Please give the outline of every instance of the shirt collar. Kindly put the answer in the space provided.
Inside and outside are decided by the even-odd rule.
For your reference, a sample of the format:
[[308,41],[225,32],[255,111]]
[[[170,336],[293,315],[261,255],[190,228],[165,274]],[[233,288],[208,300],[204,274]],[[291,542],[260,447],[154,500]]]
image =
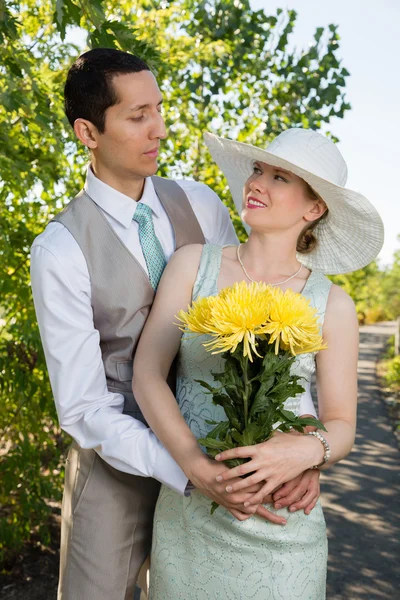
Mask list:
[[[96,204],[104,211],[126,228],[130,227],[136,208],[136,201],[115,189],[97,178],[89,165],[87,171],[86,179],[84,189]],[[150,177],[146,177],[142,196],[140,202],[148,205],[156,216],[160,216],[161,209],[159,200],[156,194],[153,183]]]

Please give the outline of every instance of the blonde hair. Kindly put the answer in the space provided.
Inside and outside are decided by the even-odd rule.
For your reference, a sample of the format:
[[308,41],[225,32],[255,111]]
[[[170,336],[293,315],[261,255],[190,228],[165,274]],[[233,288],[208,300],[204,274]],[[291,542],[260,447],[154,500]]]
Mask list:
[[[325,211],[317,220],[310,223],[303,229],[298,238],[296,248],[297,252],[304,254],[310,253],[314,250],[318,243],[318,239],[313,231],[320,222],[327,217],[329,211],[327,207]],[[304,182],[306,186],[307,192],[310,198],[314,200],[323,200],[311,187],[307,182]]]

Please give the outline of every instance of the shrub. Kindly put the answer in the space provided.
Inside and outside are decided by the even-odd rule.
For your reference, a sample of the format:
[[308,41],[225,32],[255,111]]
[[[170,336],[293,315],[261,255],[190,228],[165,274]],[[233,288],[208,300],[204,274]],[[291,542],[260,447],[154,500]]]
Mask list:
[[387,362],[387,371],[385,377],[386,382],[391,389],[396,392],[400,392],[400,356],[396,356]]

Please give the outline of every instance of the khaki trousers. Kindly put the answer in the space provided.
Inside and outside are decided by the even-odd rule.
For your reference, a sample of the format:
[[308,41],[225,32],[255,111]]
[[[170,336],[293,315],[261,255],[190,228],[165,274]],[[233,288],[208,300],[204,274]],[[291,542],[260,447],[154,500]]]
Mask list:
[[65,487],[62,510],[60,573],[58,600],[133,600],[134,590],[139,572],[150,551],[154,511],[159,491],[160,484],[153,479],[132,476],[116,470],[100,458],[94,450],[86,450],[73,443],[68,455],[65,474]]

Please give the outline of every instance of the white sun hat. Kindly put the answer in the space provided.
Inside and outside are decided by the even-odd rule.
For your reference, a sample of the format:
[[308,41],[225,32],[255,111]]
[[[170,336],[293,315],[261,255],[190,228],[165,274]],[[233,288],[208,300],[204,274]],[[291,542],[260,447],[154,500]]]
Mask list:
[[285,131],[276,137],[265,150],[248,144],[237,142],[208,133],[203,136],[213,158],[224,174],[228,182],[235,205],[240,216],[242,211],[243,191],[244,184],[253,172],[254,161],[259,161],[291,172],[305,180],[311,187],[325,202],[329,209],[327,216],[313,230],[318,241],[315,248],[308,254],[298,253],[298,260],[308,268],[328,274],[337,274],[350,272],[364,267],[376,258],[382,247],[384,238],[384,231],[382,219],[372,204],[361,194],[344,187],[347,179],[347,166],[340,152],[334,143],[323,135],[310,129],[293,128]]

